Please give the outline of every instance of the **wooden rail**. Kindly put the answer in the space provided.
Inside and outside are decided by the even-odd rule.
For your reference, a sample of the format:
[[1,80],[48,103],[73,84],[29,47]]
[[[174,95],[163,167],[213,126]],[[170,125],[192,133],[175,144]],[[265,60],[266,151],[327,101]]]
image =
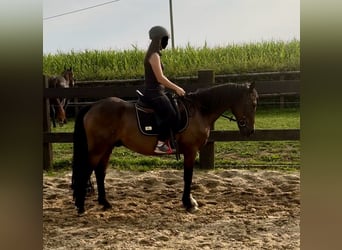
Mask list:
[[[47,87],[47,78],[43,75],[43,91],[44,95],[43,120],[43,157],[43,165],[44,169],[49,169],[52,165],[52,156],[51,143],[72,143],[73,133],[51,133],[51,124],[49,112],[49,98],[61,97],[72,98],[102,98],[112,96],[116,96],[122,98],[133,99],[136,95],[135,89],[142,89],[141,80],[130,80],[134,83],[130,84],[128,80],[117,81],[119,86],[107,86],[108,81],[95,81],[103,86],[97,87],[79,87],[64,89],[51,89]],[[200,166],[203,168],[214,168],[214,142],[225,141],[265,141],[288,140],[300,140],[300,129],[286,129],[256,130],[254,134],[248,138],[242,137],[238,131],[216,131],[213,126],[208,142],[204,148],[200,151]],[[258,92],[261,97],[294,95],[299,96],[300,92],[300,80],[279,80],[267,81],[261,80],[256,82]],[[186,79],[186,83],[180,84],[187,92],[196,90],[201,87],[205,87],[215,83],[215,78],[212,70],[200,70],[198,73],[198,78],[192,82]]]
[[[122,98],[132,98],[136,97],[135,89],[142,89],[141,85],[136,86],[132,85],[122,86],[112,86],[90,87],[59,88],[44,88],[44,97],[47,98],[63,97],[70,98],[103,98],[112,96],[116,96]],[[262,96],[279,95],[299,95],[300,91],[300,80],[283,80],[279,81],[257,81],[256,86],[259,96],[264,97]],[[196,90],[200,87],[205,87],[210,85],[208,84],[200,84],[190,83],[185,85],[180,84],[187,92]]]
[[[259,129],[261,130],[256,130],[254,134],[249,137],[245,137],[240,135],[239,131],[232,131],[226,130],[220,131],[216,130],[212,130],[209,137],[208,142],[216,142],[239,141],[291,141],[300,139],[300,129]],[[69,132],[45,132],[43,135],[43,143],[71,143],[73,139],[73,133]]]

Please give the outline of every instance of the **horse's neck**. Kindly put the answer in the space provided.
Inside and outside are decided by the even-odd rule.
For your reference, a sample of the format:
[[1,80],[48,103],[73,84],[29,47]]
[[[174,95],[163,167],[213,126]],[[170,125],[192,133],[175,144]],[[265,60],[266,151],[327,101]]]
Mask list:
[[63,76],[66,81],[69,82],[70,80],[69,74],[64,74]]
[[69,86],[69,81],[63,76],[58,76],[56,80],[56,86],[54,87],[61,88],[68,88]]
[[64,81],[66,86],[64,87],[69,87],[70,83],[70,78],[68,74],[64,74],[66,75],[63,75],[63,77],[65,81]]
[[233,84],[224,84],[213,87],[207,90],[207,92],[204,96],[203,100],[201,103],[203,113],[208,119],[211,124],[218,119],[226,110],[230,110],[234,104],[241,96],[243,91],[241,85]]
[[59,111],[63,110],[63,108],[62,103],[58,103],[56,106],[57,110]]
[[66,83],[66,87],[72,87],[74,86],[74,82],[73,77],[68,74],[67,73],[64,77]]

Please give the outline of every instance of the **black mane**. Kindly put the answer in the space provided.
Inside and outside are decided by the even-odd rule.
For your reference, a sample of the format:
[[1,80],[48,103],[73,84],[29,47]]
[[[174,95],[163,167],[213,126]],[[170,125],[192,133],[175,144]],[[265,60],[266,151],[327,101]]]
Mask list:
[[188,94],[187,95],[199,108],[203,113],[208,113],[221,107],[226,106],[229,104],[236,102],[247,89],[247,84],[227,83],[225,84],[221,84],[206,88],[202,88]]

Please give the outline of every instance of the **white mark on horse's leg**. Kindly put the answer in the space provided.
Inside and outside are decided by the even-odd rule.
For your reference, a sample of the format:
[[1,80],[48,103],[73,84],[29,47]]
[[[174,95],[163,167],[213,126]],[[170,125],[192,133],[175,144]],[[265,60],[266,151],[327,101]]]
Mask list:
[[190,200],[192,205],[196,207],[198,207],[198,205],[197,201],[193,198],[192,194],[190,194]]
[[192,197],[192,194],[190,194],[190,199],[192,207],[189,211],[190,213],[194,213],[198,211],[199,210],[197,201]]

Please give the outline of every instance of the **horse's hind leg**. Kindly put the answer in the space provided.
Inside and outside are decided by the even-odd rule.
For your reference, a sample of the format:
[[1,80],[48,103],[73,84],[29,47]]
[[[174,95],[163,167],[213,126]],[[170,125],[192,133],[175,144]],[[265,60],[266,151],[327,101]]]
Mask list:
[[87,183],[87,189],[86,187],[87,192],[87,196],[90,196],[94,194],[95,192],[94,186],[91,180],[91,175],[90,175],[88,180]]
[[111,155],[111,149],[110,152],[105,154],[102,158],[99,163],[95,169],[95,173],[98,191],[98,201],[100,205],[103,205],[103,209],[105,210],[111,208],[111,204],[107,201],[106,196],[104,181],[105,179],[107,166],[109,161],[110,153]]
[[[81,170],[75,171],[74,169],[73,176],[73,186],[74,192],[75,204],[78,209],[78,214],[80,214],[84,213],[85,209],[84,208],[86,193],[87,180],[89,179],[92,172],[90,168],[85,163],[84,170],[80,171]],[[77,182],[75,182],[74,174],[77,178]]]

